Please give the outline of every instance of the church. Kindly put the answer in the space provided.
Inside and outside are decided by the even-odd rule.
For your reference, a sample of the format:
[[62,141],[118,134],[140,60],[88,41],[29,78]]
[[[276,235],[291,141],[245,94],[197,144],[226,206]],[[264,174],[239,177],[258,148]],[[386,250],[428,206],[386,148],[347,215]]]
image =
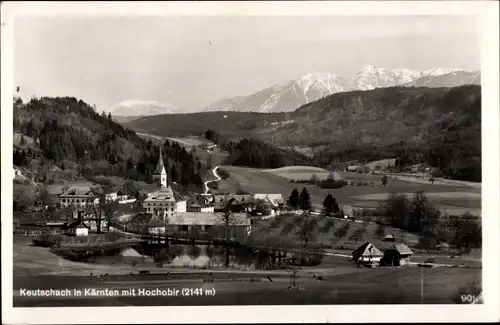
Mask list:
[[167,172],[163,161],[161,148],[160,146],[158,162],[153,173],[153,181],[158,185],[159,189],[149,194],[147,198],[144,201],[143,206],[148,214],[152,214],[155,218],[161,224],[156,227],[164,227],[166,220],[176,212],[186,212],[186,201],[177,201],[174,195],[173,189],[167,184]]

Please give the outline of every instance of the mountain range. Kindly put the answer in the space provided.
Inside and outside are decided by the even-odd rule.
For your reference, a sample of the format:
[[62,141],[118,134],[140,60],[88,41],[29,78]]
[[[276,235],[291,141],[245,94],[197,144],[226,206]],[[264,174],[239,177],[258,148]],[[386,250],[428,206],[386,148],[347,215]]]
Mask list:
[[[480,85],[480,71],[466,71],[454,68],[435,68],[421,72],[409,69],[401,68],[391,69],[374,67],[373,65],[367,65],[349,79],[330,72],[323,72],[307,73],[301,77],[283,84],[270,86],[247,96],[238,96],[220,99],[205,107],[202,111],[226,111],[270,113],[277,112],[290,112],[303,105],[332,94],[360,90],[364,91],[380,88],[399,86],[406,87],[428,87],[435,88],[444,87],[448,88],[471,84]],[[124,123],[132,120],[136,117],[165,114],[188,113],[170,104],[154,101],[127,100],[111,106],[106,111],[111,113],[117,121]]]
[[232,111],[247,112],[251,111],[264,113],[293,111],[303,105],[332,94],[357,90],[370,90],[381,88],[398,86],[409,87],[454,87],[471,84],[480,85],[480,71],[472,72],[450,68],[436,68],[421,72],[402,68],[393,69],[379,68],[369,65],[364,67],[350,79],[345,78],[329,72],[309,73],[297,79],[282,85],[277,85],[262,90],[248,96],[240,96],[222,99],[211,104],[203,111]]

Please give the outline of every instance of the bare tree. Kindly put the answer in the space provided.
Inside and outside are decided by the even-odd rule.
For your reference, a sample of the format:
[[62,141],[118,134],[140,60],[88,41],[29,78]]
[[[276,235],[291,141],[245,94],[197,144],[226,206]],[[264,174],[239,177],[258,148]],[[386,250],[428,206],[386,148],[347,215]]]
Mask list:
[[114,218],[118,209],[119,205],[118,203],[114,202],[106,202],[101,205],[101,209],[104,214],[104,217],[106,221],[107,226],[107,230],[109,233],[112,221]]
[[307,212],[305,216],[301,222],[300,227],[298,231],[298,234],[303,248],[306,248],[309,243],[316,238],[316,232],[318,225],[317,218],[313,216],[312,216],[310,212]]
[[92,188],[91,191],[98,199],[96,203],[95,199],[91,206],[93,212],[95,216],[96,228],[97,233],[101,233],[101,227],[103,212],[103,205],[105,205],[106,201],[104,192],[97,188]]

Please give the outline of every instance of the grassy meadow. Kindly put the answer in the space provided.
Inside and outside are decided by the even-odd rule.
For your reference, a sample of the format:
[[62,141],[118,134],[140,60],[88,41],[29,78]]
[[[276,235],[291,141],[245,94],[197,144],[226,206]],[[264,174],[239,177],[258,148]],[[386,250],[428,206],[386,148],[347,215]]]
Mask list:
[[[446,185],[426,183],[419,183],[402,180],[389,176],[387,185],[383,186],[379,175],[365,174],[349,172],[337,172],[344,179],[351,184],[338,189],[323,189],[313,185],[298,183],[291,183],[289,179],[293,174],[304,174],[304,167],[287,167],[274,170],[261,170],[252,168],[229,166],[222,166],[230,174],[230,178],[220,181],[218,185],[218,191],[234,193],[238,189],[252,193],[282,193],[286,199],[294,188],[301,189],[305,187],[311,194],[313,205],[319,209],[326,195],[330,193],[336,198],[340,205],[349,205],[363,207],[378,207],[381,202],[385,201],[390,193],[408,193],[410,196],[417,191],[424,191],[431,203],[435,204],[437,208],[448,210],[458,213],[470,212],[479,215],[481,208],[481,189],[456,185]],[[314,167],[308,167],[311,175],[319,170]]]

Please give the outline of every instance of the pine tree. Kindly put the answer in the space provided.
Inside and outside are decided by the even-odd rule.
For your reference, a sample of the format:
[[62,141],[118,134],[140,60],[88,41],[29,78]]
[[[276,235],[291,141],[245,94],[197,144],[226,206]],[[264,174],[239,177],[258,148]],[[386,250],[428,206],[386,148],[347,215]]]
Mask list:
[[325,215],[329,215],[334,212],[333,209],[333,201],[334,199],[332,195],[330,194],[328,194],[325,198],[323,204],[323,212]]
[[340,212],[340,208],[337,202],[335,197],[333,197],[332,204],[333,209],[333,213],[338,213]]
[[312,209],[312,207],[310,195],[307,189],[305,188],[304,187],[300,194],[299,205],[300,209],[304,211],[311,211]]
[[295,210],[299,207],[299,202],[300,198],[299,193],[297,189],[293,189],[287,201],[287,205],[291,208]]

